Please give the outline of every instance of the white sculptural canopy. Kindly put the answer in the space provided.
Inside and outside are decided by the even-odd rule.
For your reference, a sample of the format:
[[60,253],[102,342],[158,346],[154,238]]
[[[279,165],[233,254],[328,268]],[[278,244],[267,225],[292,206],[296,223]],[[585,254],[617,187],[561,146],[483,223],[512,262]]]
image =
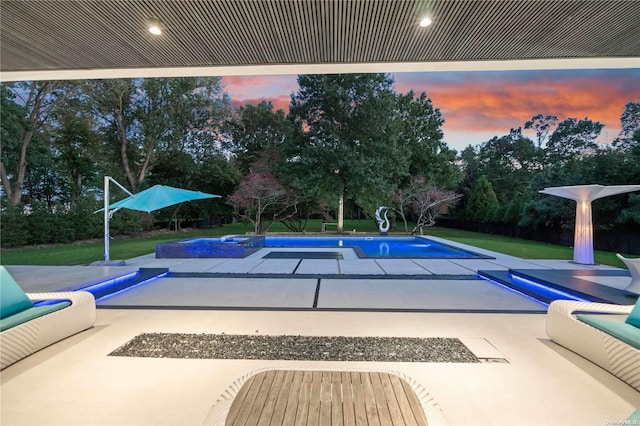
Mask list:
[[545,188],[545,189],[538,192],[545,194],[552,195],[577,201],[592,201],[601,198],[618,194],[640,190],[640,185],[618,185],[614,186],[592,185],[577,185],[575,186],[566,186]]
[[592,185],[578,185],[574,186],[566,186],[546,188],[538,192],[545,194],[552,195],[577,201],[574,240],[574,262],[582,264],[594,264],[593,237],[593,232],[591,202],[597,199],[609,196],[640,190],[640,185],[618,185],[614,186]]

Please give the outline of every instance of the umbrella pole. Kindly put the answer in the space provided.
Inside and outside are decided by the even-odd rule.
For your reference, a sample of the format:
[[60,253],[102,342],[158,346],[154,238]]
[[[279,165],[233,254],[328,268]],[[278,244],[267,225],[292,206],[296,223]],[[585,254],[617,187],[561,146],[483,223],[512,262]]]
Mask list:
[[104,261],[106,262],[110,260],[109,231],[109,183],[110,177],[105,175],[104,180]]
[[109,183],[110,181],[114,183],[130,196],[135,198],[135,195],[133,194],[114,179],[109,176],[104,176],[104,261],[106,262],[110,260],[110,237],[109,224],[110,218],[113,213],[119,209],[114,209],[112,213],[109,210]]

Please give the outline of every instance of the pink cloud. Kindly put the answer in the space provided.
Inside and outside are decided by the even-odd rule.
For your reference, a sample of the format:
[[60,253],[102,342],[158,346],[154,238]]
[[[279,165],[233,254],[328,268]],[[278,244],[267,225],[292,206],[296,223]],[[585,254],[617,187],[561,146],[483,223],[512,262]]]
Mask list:
[[280,95],[282,96],[271,97],[267,97],[244,99],[231,99],[231,103],[234,107],[243,106],[248,105],[246,104],[257,105],[263,101],[271,102],[273,104],[274,110],[282,109],[286,113],[288,113],[290,101],[290,96],[286,95]]
[[[429,73],[397,74],[396,91],[405,93],[413,89],[415,93],[425,92],[433,101],[435,107],[440,109],[446,122],[443,127],[445,141],[453,148],[460,149],[468,145],[481,143],[493,137],[507,134],[511,128],[518,128],[536,114],[555,114],[560,121],[570,117],[581,119],[586,118],[606,124],[599,142],[610,143],[620,131],[620,117],[627,102],[636,101],[640,95],[640,81],[637,73],[630,71],[572,71],[493,73]],[[534,137],[533,133],[525,132],[528,136]]]
[[[481,73],[464,72],[456,73],[419,73],[397,74],[395,88],[398,93],[405,93],[412,89],[415,93],[426,92],[446,120],[444,125],[445,141],[457,149],[467,145],[481,143],[492,137],[507,134],[511,128],[521,127],[535,114],[556,115],[560,121],[570,117],[586,118],[604,123],[603,141],[609,142],[616,137],[620,129],[620,116],[626,103],[637,100],[640,95],[640,80],[631,72],[588,71],[544,72],[531,71],[527,72]],[[257,104],[263,100],[271,101],[276,109],[289,110],[290,93],[298,91],[297,75],[262,75],[258,76],[227,76],[222,78],[224,89],[231,97],[233,105]]]
[[[520,127],[535,114],[549,114],[556,115],[560,121],[572,117],[581,119],[586,117],[604,124],[608,143],[620,130],[620,116],[626,103],[635,99],[629,92],[597,79],[577,79],[569,81],[542,80],[521,82],[506,82],[502,85],[473,82],[465,83],[455,82],[450,85],[439,85],[431,87],[427,93],[432,99],[436,107],[440,109],[446,121],[443,129],[446,135],[452,132],[479,132],[483,134],[493,131],[496,136],[507,134],[510,128]],[[483,142],[479,140],[471,143]]]
[[222,77],[222,83],[225,91],[229,94],[232,99],[239,99],[242,101],[246,99],[251,99],[262,96],[267,97],[275,97],[283,95],[287,95],[298,89],[297,80],[297,75],[257,75],[255,76],[228,76]]

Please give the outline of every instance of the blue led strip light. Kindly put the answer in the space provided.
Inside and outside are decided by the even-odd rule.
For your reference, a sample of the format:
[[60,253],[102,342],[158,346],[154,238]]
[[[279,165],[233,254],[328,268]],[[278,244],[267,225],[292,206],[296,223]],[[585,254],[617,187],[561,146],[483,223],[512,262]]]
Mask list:
[[35,307],[53,305],[63,302],[67,302],[71,303],[72,302],[68,299],[47,299],[49,300],[44,300],[34,301],[33,306]]
[[569,300],[585,302],[594,302],[591,300],[553,288],[531,280],[512,274],[510,274],[511,279],[519,285],[531,291],[554,300],[557,299]]
[[77,289],[79,291],[85,291],[95,294],[130,280],[134,278],[138,275],[138,271],[131,273],[101,282]]
[[167,272],[161,274],[140,282],[136,284],[117,291],[112,293],[106,294],[96,299],[96,302],[105,300],[106,299],[115,296],[133,289],[158,279],[166,277],[169,273]]
[[500,287],[536,302],[545,307],[548,307],[549,304],[532,296],[522,292],[514,288],[500,282],[481,275],[478,275],[480,278]]

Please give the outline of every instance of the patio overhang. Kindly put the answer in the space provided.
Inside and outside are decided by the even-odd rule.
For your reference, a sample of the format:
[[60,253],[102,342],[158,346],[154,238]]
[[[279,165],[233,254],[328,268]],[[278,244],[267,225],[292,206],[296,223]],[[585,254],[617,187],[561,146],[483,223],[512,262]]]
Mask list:
[[[412,0],[400,1],[342,0],[180,1],[162,0],[150,2],[137,0],[100,1],[67,0],[44,2],[27,2],[19,0],[3,0],[0,4],[2,19],[0,39],[0,80],[5,81],[44,79],[74,79],[140,77],[365,72],[400,72],[462,70],[640,68],[640,2],[615,1],[565,0]],[[163,33],[154,36],[146,29],[150,19],[158,20]],[[428,14],[434,23],[423,29],[418,22]]]

